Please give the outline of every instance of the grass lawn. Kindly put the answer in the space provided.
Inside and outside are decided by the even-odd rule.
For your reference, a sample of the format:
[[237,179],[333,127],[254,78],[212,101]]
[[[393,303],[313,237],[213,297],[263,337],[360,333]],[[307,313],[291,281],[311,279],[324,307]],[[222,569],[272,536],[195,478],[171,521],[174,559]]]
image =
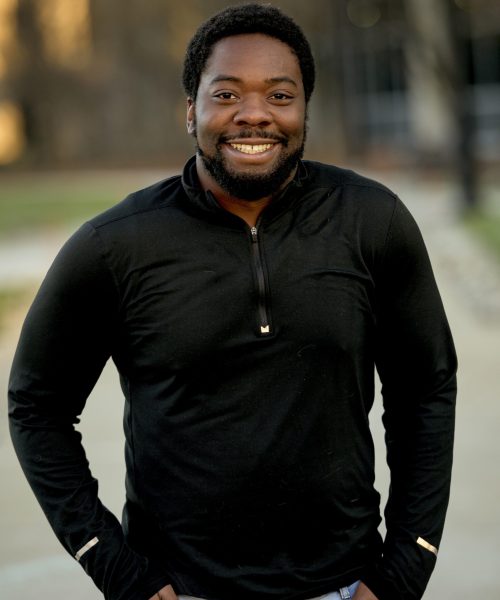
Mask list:
[[482,211],[477,211],[468,216],[465,221],[466,226],[473,232],[473,234],[480,238],[483,242],[496,256],[500,261],[500,214]]
[[0,337],[9,326],[9,319],[13,314],[17,314],[20,308],[28,305],[32,299],[35,292],[32,285],[21,288],[4,288],[0,286]]
[[130,192],[145,186],[169,175],[169,173],[127,172],[82,172],[68,173],[5,173],[0,175],[0,236],[37,228],[65,226],[82,221],[102,211],[121,200]]

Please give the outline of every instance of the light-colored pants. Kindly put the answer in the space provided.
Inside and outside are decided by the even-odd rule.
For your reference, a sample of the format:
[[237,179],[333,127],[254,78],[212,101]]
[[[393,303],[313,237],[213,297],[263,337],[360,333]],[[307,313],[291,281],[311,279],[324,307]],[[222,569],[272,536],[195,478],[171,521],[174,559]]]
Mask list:
[[[309,600],[348,600],[353,598],[355,592],[360,582],[356,582],[348,587],[341,588],[340,590],[329,593],[318,597],[312,598]],[[190,596],[183,595],[179,595],[178,598],[180,600],[203,600],[203,599]]]

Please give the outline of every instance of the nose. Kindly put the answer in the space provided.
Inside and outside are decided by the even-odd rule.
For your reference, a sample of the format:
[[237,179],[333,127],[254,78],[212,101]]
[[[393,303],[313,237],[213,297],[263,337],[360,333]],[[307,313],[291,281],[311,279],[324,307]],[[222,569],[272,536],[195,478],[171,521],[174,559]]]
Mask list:
[[241,99],[237,105],[238,109],[233,118],[233,122],[237,125],[241,126],[244,125],[257,126],[268,125],[272,122],[273,118],[265,99],[254,95]]

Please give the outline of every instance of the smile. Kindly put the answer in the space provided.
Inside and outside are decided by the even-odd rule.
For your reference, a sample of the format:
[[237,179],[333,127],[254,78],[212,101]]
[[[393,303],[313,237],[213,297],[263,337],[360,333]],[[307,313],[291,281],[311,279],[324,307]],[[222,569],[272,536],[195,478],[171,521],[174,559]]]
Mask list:
[[231,147],[243,153],[248,154],[257,154],[262,153],[272,148],[274,144],[254,144],[256,145],[251,144],[231,143]]

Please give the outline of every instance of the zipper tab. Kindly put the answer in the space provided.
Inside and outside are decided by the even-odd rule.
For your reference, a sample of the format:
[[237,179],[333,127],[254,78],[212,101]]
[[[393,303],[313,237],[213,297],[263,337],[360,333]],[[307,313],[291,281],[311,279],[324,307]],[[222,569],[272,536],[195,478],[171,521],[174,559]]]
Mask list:
[[253,225],[250,229],[252,240],[253,243],[256,243],[258,240],[258,231],[256,227],[254,226]]

